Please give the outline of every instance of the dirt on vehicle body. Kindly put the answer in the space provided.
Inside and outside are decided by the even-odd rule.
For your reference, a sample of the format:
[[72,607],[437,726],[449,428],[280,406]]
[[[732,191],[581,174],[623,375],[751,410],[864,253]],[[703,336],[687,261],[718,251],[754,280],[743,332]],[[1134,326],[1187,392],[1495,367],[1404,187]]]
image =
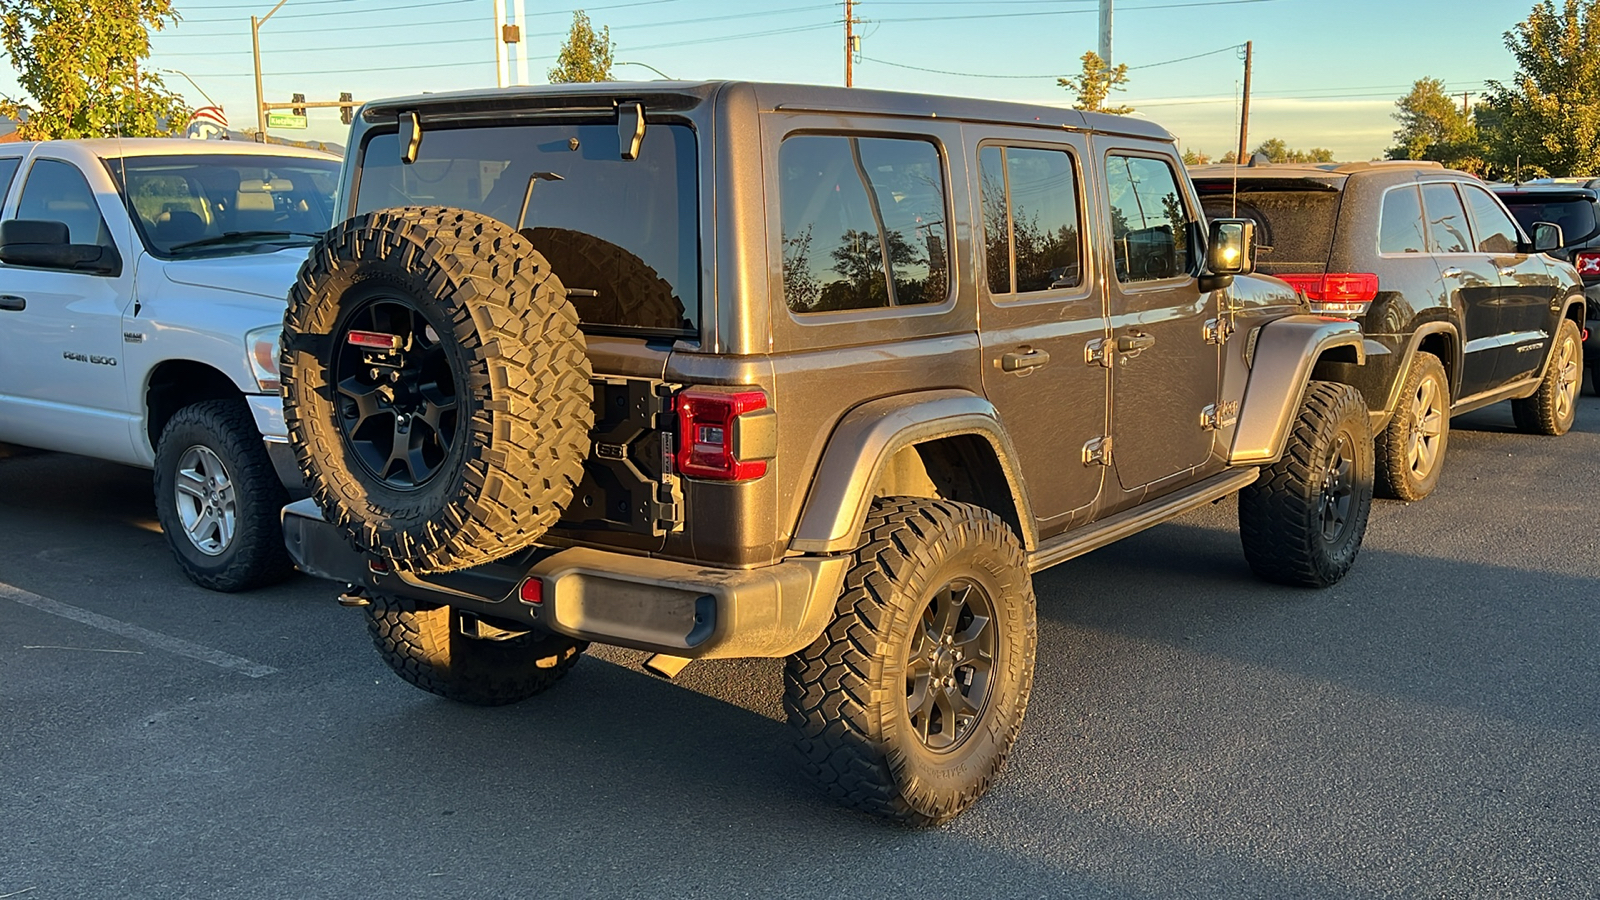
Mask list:
[[786,704],[809,774],[842,802],[907,822],[944,822],[978,799],[996,775],[1020,728],[1031,685],[1035,636],[1031,573],[1238,491],[1244,552],[1258,574],[1290,585],[1325,586],[1343,577],[1358,553],[1371,496],[1372,454],[1359,392],[1310,378],[1319,361],[1362,362],[1361,336],[1354,323],[1315,316],[1283,282],[1249,277],[1250,223],[1205,220],[1167,132],[1142,120],[951,98],[778,85],[645,83],[424,96],[369,104],[353,130],[344,188],[350,216],[313,251],[290,302],[283,361],[287,424],[314,499],[286,509],[288,545],[303,569],[350,585],[344,601],[364,607],[379,651],[406,681],[466,703],[513,703],[554,683],[592,640],[652,651],[651,669],[669,675],[698,657],[786,657]]

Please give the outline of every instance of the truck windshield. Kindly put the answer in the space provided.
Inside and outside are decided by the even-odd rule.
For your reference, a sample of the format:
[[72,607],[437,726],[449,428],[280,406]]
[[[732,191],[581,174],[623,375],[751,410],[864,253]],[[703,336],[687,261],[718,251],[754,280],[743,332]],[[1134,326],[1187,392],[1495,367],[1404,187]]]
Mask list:
[[520,230],[551,264],[585,325],[628,331],[696,333],[699,311],[697,189],[695,135],[689,126],[654,122],[648,126],[636,160],[621,160],[616,124],[545,124],[452,128],[434,127],[424,132],[415,164],[402,165],[395,133],[378,133],[365,142],[355,193],[356,213],[401,206],[450,206],[486,214]]
[[218,154],[202,155],[124,157],[112,164],[132,217],[149,252],[166,259],[273,251],[287,244],[308,244],[331,226],[334,193],[338,182],[340,163],[334,159]]

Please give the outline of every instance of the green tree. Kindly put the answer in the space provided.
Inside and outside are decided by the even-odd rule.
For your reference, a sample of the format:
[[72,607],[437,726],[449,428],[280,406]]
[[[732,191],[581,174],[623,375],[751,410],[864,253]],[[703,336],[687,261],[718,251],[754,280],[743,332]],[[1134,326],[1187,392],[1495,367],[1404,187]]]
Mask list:
[[1402,125],[1394,134],[1396,145],[1386,151],[1386,158],[1398,160],[1434,160],[1456,168],[1479,173],[1484,169],[1484,153],[1478,139],[1477,129],[1469,112],[1459,107],[1453,98],[1444,93],[1444,81],[1433,78],[1422,78],[1415,82],[1411,91],[1396,102],[1397,111],[1392,115]]
[[1542,0],[1534,6],[1528,18],[1505,33],[1505,43],[1519,66],[1510,86],[1491,80],[1483,106],[1489,114],[1478,116],[1479,132],[1487,148],[1491,172],[1504,175],[1517,168],[1519,157],[1523,174],[1561,176],[1600,173],[1600,0]]
[[603,26],[597,33],[583,10],[575,10],[570,32],[559,53],[556,66],[547,72],[551,84],[612,81],[614,45],[609,36],[609,26]]
[[1185,166],[1199,166],[1208,165],[1212,162],[1208,154],[1191,148],[1183,150],[1182,159]]
[[1081,56],[1082,70],[1077,78],[1058,78],[1058,85],[1077,94],[1073,109],[1122,115],[1132,113],[1135,109],[1130,106],[1106,106],[1109,96],[1112,90],[1125,90],[1128,81],[1126,64],[1110,67],[1092,50]]
[[[1301,150],[1289,147],[1282,138],[1272,138],[1263,141],[1249,154],[1252,158],[1257,154],[1265,155],[1271,163],[1325,163],[1334,161],[1332,151],[1325,148],[1312,148],[1308,150]],[[1230,152],[1220,162],[1234,162],[1234,154]]]
[[166,89],[158,75],[140,65],[149,55],[149,33],[178,20],[170,0],[0,0],[0,43],[18,71],[18,79],[26,97],[0,97],[0,114],[19,120],[18,135],[26,140],[115,136],[161,136],[183,129],[190,111],[180,97]]

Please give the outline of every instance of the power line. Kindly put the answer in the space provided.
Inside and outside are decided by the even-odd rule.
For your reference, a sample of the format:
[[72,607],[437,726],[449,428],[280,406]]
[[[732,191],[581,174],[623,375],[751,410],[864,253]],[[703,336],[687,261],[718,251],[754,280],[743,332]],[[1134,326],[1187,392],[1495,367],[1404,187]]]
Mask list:
[[[920,16],[875,18],[875,22],[927,22],[1064,15],[1078,15],[1098,12],[1093,9],[1074,9],[1070,10],[1053,10],[1022,12],[970,14],[943,16]],[[1119,7],[1118,12],[1148,10],[1157,10],[1280,2],[1282,0],[1199,0],[1199,2],[1173,3],[1126,7]]]
[[[928,68],[873,58],[862,57],[867,61],[900,68],[932,73],[965,77],[1001,79],[1053,79],[1062,77],[1062,73],[1031,75],[974,73]],[[1203,53],[1152,63],[1130,66],[1128,70],[1144,69],[1197,59],[1238,49],[1241,45],[1234,45]]]
[[[368,14],[381,12],[386,13],[415,9],[460,5],[475,3],[477,0],[429,0],[427,2],[388,7],[380,9],[340,10],[322,12],[288,13],[274,17],[280,19],[299,19]],[[229,23],[239,21],[233,17],[216,17],[183,20],[196,23]]]

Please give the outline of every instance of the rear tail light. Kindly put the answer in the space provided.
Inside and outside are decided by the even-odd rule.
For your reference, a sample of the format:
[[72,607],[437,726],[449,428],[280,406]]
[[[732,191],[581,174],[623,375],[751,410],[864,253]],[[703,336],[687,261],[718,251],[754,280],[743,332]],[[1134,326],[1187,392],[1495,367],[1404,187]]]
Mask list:
[[519,602],[534,606],[543,605],[543,584],[540,578],[534,577],[528,577],[519,585],[518,594]]
[[1354,317],[1365,314],[1378,291],[1378,276],[1371,273],[1320,273],[1280,275],[1276,276],[1288,283],[1308,299],[1312,312]]
[[1600,278],[1600,252],[1590,251],[1585,251],[1574,254],[1574,265],[1577,269],[1580,276],[1587,278]]
[[689,477],[723,481],[745,481],[759,478],[766,474],[769,460],[775,455],[776,439],[775,414],[769,407],[766,393],[757,388],[692,388],[680,392],[675,399],[679,430],[676,463],[679,472]]

